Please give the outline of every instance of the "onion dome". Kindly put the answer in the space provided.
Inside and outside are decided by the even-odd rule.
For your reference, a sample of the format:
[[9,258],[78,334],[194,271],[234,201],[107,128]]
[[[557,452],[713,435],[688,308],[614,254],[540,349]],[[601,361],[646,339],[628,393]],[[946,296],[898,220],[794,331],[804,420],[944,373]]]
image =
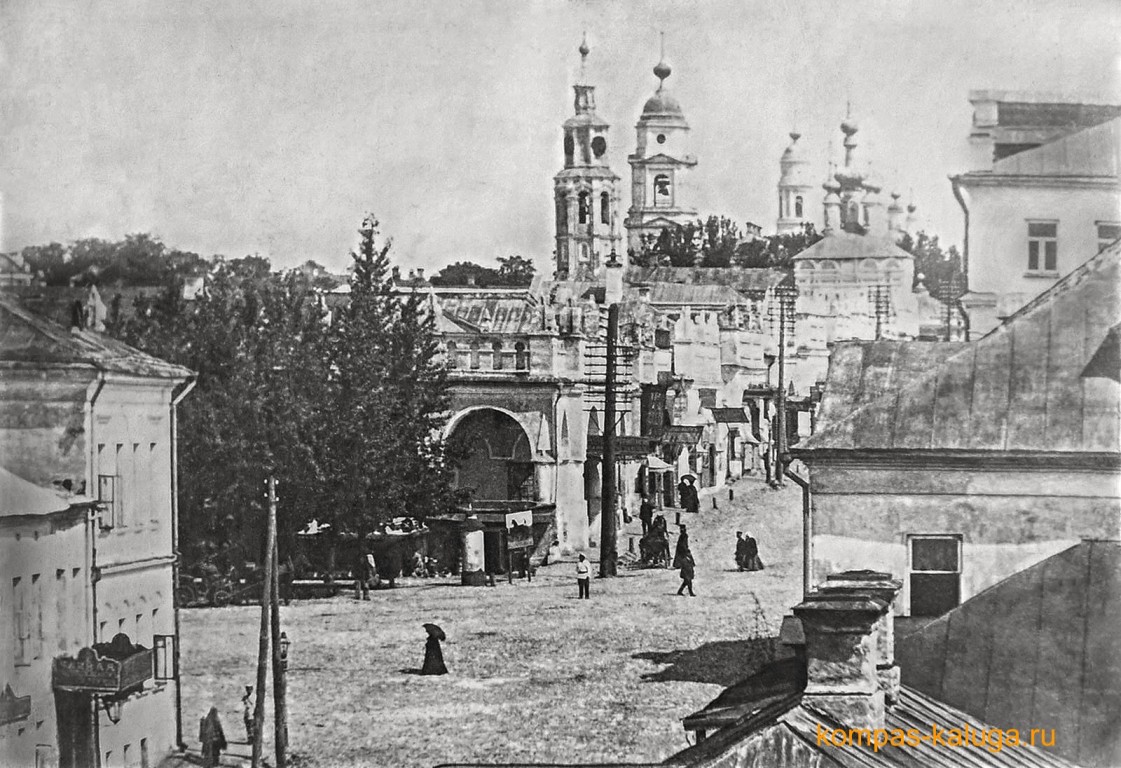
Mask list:
[[683,113],[680,104],[664,87],[664,82],[672,72],[672,68],[661,59],[652,71],[660,80],[656,93],[645,102],[641,119],[662,118],[684,119]]

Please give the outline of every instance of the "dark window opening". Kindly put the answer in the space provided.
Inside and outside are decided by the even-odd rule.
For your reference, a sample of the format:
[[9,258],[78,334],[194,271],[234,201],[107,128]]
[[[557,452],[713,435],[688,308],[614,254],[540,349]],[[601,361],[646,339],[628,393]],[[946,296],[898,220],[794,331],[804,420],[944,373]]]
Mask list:
[[578,222],[581,224],[587,224],[590,216],[589,205],[589,196],[587,192],[580,192],[578,198]]
[[605,192],[601,194],[601,223],[609,225],[611,223],[610,210],[610,197],[609,193]]

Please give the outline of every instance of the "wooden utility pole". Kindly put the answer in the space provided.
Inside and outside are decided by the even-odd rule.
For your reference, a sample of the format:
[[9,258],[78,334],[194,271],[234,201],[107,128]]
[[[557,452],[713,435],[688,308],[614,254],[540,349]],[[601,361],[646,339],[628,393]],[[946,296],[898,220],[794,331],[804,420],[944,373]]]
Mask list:
[[252,768],[259,768],[261,759],[265,713],[265,695],[269,655],[270,611],[273,571],[275,566],[276,533],[275,526],[275,479],[271,476],[267,480],[268,487],[269,509],[266,538],[264,574],[261,598],[261,614],[255,707],[254,714],[255,731],[252,747]]
[[616,365],[619,322],[619,303],[609,304],[606,355],[604,419],[602,434],[602,468],[600,562],[600,577],[612,577],[617,575],[616,560],[616,463],[615,459],[616,393]]
[[[275,534],[276,528],[276,501],[274,493],[270,493],[270,524],[273,531],[273,565],[270,594],[271,612],[272,669],[273,675],[275,734],[276,768],[286,768],[287,729],[286,684],[286,660],[282,658],[282,654],[279,606],[279,575],[278,538]],[[269,490],[275,489],[275,480]]]
[[779,318],[780,322],[779,337],[778,368],[778,377],[776,403],[776,425],[777,435],[775,436],[776,456],[774,474],[776,483],[781,486],[785,484],[784,479],[783,457],[785,450],[786,420],[785,393],[785,328],[786,324],[785,315],[785,296],[779,296],[780,307]]

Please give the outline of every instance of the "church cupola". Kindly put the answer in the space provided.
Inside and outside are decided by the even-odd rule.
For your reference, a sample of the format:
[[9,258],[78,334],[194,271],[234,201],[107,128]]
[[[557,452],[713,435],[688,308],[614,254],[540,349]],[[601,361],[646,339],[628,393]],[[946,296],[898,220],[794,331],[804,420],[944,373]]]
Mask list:
[[632,171],[632,199],[626,220],[628,250],[635,252],[642,251],[645,242],[656,239],[664,228],[693,220],[698,216],[693,204],[688,175],[697,162],[689,151],[689,127],[679,103],[666,87],[665,82],[673,71],[665,61],[664,55],[652,71],[659,80],[658,90],[646,101],[636,127],[636,151],[628,158]]
[[780,161],[780,179],[778,184],[779,202],[779,210],[776,231],[778,235],[797,233],[801,232],[805,224],[811,221],[810,213],[811,209],[810,196],[814,188],[809,178],[809,163],[798,144],[801,134],[796,130],[790,132],[791,143],[784,152]]
[[586,60],[590,50],[585,39],[578,48],[581,58],[580,83],[574,85],[574,115],[563,123],[563,168],[554,178],[554,196],[556,211],[556,279],[589,279],[601,276],[603,265],[610,253],[618,249],[621,240],[618,227],[619,179],[610,169],[607,156],[609,125],[595,113],[594,87],[586,83]]

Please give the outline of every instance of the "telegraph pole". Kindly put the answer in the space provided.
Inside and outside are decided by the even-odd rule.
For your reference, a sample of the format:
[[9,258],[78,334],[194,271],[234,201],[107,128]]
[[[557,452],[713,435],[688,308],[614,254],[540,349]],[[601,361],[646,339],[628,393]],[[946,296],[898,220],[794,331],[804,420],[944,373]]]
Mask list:
[[276,520],[275,479],[270,475],[267,481],[268,489],[269,511],[267,523],[264,574],[261,598],[261,617],[259,639],[256,694],[254,714],[254,735],[251,762],[253,768],[259,768],[262,754],[264,722],[265,718],[265,695],[269,657],[270,611],[273,572],[275,565],[274,553],[276,549]]
[[616,396],[616,364],[619,323],[619,303],[610,303],[608,310],[608,317],[605,376],[605,392],[602,457],[601,526],[600,543],[600,577],[612,577],[617,575],[616,564],[616,471],[615,452]]
[[271,621],[272,663],[274,702],[274,713],[276,768],[286,768],[287,727],[286,686],[286,661],[283,657],[284,651],[281,638],[279,607],[279,569],[277,523],[277,499],[275,493],[275,478],[269,477],[269,528],[270,534],[272,567],[270,576],[271,586],[269,593]]
[[780,486],[785,485],[785,457],[787,450],[787,425],[785,368],[787,324],[791,323],[791,333],[793,329],[792,317],[794,310],[793,301],[795,288],[781,285],[775,288],[775,296],[779,303],[779,326],[778,379],[776,403],[777,407],[776,420],[777,434],[776,444],[775,481]]

